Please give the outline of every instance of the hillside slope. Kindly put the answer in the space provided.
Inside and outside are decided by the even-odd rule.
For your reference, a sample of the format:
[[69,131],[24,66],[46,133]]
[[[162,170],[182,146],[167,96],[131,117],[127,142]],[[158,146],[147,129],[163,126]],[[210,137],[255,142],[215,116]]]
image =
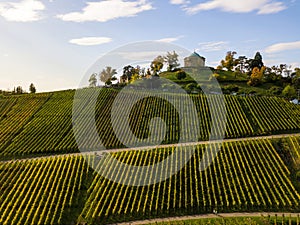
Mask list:
[[[0,157],[8,157],[27,154],[48,154],[59,153],[78,152],[78,148],[74,136],[72,128],[72,109],[74,98],[74,91],[65,91],[53,93],[6,98],[0,100]],[[274,97],[246,97],[225,95],[227,122],[225,138],[232,138],[282,133],[297,132],[300,130],[300,107],[292,104],[280,98]],[[144,138],[148,136],[150,132],[148,126],[151,118],[158,117],[163,118],[167,126],[167,132],[163,143],[177,143],[179,139],[178,133],[180,129],[180,124],[178,114],[172,105],[164,100],[150,97],[139,101],[132,109],[129,119],[129,123],[133,132],[137,137]],[[99,136],[106,148],[119,148],[124,146],[118,139],[115,134],[111,122],[111,108],[114,101],[119,92],[112,89],[102,89],[98,98],[95,110],[95,119]],[[215,95],[208,96],[200,95],[190,95],[191,98],[196,108],[200,125],[199,131],[198,141],[204,140],[208,140],[211,127],[211,113],[209,108],[208,97],[213,102],[218,102],[219,96]],[[131,91],[122,96],[127,100],[140,93]],[[175,101],[182,102],[182,95],[174,95]],[[90,148],[93,143],[87,137],[86,148]],[[83,97],[88,99],[89,93],[88,88],[84,93]],[[193,126],[194,122],[193,118],[190,118],[189,124]],[[126,105],[118,108],[119,111]],[[84,123],[84,116],[82,113],[82,119]]]

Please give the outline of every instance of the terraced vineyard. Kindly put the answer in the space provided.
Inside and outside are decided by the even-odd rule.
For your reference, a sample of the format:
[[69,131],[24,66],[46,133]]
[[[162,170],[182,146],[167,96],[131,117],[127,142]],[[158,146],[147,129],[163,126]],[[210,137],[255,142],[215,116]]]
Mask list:
[[[0,157],[10,157],[14,155],[35,154],[45,154],[78,152],[77,146],[72,128],[72,108],[74,91],[64,91],[50,94],[41,94],[32,96],[4,98],[0,100]],[[225,96],[227,113],[226,138],[232,138],[281,133],[298,132],[300,128],[300,107],[278,98]],[[160,117],[165,121],[167,129],[163,144],[177,143],[179,139],[180,123],[178,113],[171,104],[160,98],[147,97],[140,101],[132,108],[129,121],[132,132],[139,138],[146,138],[149,134],[149,121],[155,117]],[[116,136],[111,121],[111,107],[119,91],[104,88],[100,93],[95,109],[95,119],[99,136],[106,148],[116,148],[125,147]],[[198,118],[189,118],[188,124],[195,125],[195,120],[199,120],[198,141],[209,139],[211,127],[211,114],[208,103],[208,98],[213,102],[217,102],[219,97],[214,95],[206,97],[202,95],[192,95],[191,98],[197,110]],[[89,89],[85,89],[76,101],[85,100],[87,105],[89,101]],[[94,140],[88,138],[84,145],[87,149],[94,145]],[[124,98],[130,99],[136,94],[135,90],[126,94]],[[181,102],[184,97],[180,95],[173,95],[174,101]],[[83,118],[86,116],[84,110],[78,116]],[[187,129],[182,132],[189,132]],[[118,110],[123,110],[120,106]],[[184,134],[189,137],[189,133]]]
[[[215,207],[219,212],[246,211],[281,211],[285,210],[296,211],[300,209],[300,195],[291,183],[290,172],[284,164],[270,141],[261,139],[249,141],[227,142],[220,146],[212,144],[213,148],[222,148],[214,162],[207,170],[199,172],[199,164],[205,149],[204,145],[195,146],[196,152],[187,164],[176,174],[165,181],[151,185],[137,187],[118,184],[106,179],[90,169],[84,160],[84,156],[58,156],[49,158],[0,163],[0,182],[1,186],[0,197],[0,224],[69,224],[73,221],[84,221],[90,224],[102,224],[153,217],[162,217],[175,215],[211,212]],[[173,152],[175,148],[164,148],[145,151],[126,151],[113,153],[114,158],[132,165],[149,165],[160,161]],[[119,171],[104,159],[98,166],[117,176],[123,176],[127,179],[142,179],[131,175],[130,171]],[[157,176],[167,170],[156,171],[148,171],[148,176]],[[184,160],[188,146],[181,148],[184,157],[179,160]],[[90,163],[94,162],[94,155],[85,156]],[[177,161],[171,163],[176,165]]]

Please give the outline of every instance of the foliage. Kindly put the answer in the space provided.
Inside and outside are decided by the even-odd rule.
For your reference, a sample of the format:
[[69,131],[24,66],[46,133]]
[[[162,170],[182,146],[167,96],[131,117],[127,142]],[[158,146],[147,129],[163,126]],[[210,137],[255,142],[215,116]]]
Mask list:
[[89,81],[89,87],[96,87],[97,85],[97,76],[96,78],[97,74],[95,73],[94,73],[90,76]]
[[112,83],[112,81],[117,80],[115,76],[113,75],[117,74],[116,69],[111,68],[113,67],[107,66],[106,69],[103,69],[100,74],[100,80],[104,83],[106,84],[104,85],[111,85]]
[[187,77],[187,76],[186,72],[182,70],[178,70],[177,72],[176,70],[176,78],[179,80],[181,80]]
[[295,89],[300,89],[300,68],[295,68],[295,72],[292,78],[292,84],[294,85]]
[[250,63],[249,59],[245,56],[239,56],[237,60],[236,59],[235,71],[243,73],[245,73],[249,72],[250,68]]
[[252,86],[256,86],[262,82],[262,79],[264,75],[265,69],[265,67],[260,67],[262,68],[256,67],[252,70],[252,72],[250,78],[249,82],[248,80],[248,85]]
[[235,51],[228,51],[226,55],[224,60],[221,60],[221,68],[225,68],[229,71],[232,71],[233,67],[237,65],[238,61],[233,57],[237,54]]
[[33,83],[31,83],[29,87],[30,94],[31,93],[36,93],[36,89]]
[[124,67],[123,70],[123,75],[119,78],[122,79],[123,82],[130,81],[131,79],[131,78],[135,72],[134,70],[135,70],[133,66],[129,65],[128,65]]
[[159,71],[160,72],[163,67],[164,63],[164,59],[163,57],[159,55],[160,56],[158,56],[152,61],[150,66],[151,70],[152,71],[154,76],[158,75]]
[[172,71],[178,67],[180,65],[178,61],[178,55],[174,50],[173,53],[167,52],[167,54],[168,55],[164,56],[164,59],[168,66],[167,71]]
[[294,87],[290,85],[288,85],[283,89],[282,94],[283,96],[288,98],[292,98],[296,97],[296,91]]
[[233,92],[237,92],[236,93],[239,91],[239,87],[236,85],[230,84],[232,85],[227,85],[222,88],[223,93],[225,94],[229,94]]
[[189,92],[190,92],[196,89],[197,88],[197,84],[195,83],[190,83],[186,85],[185,89]]
[[258,68],[260,71],[261,69],[264,65],[263,60],[262,62],[262,57],[260,53],[261,52],[256,52],[254,59],[250,60],[250,67],[252,72],[255,68]]
[[11,93],[16,94],[23,94],[24,92],[22,87],[21,86],[17,86],[17,88],[14,88],[13,92]]
[[283,89],[280,87],[276,86],[272,86],[268,91],[269,94],[272,95],[280,95],[281,94]]

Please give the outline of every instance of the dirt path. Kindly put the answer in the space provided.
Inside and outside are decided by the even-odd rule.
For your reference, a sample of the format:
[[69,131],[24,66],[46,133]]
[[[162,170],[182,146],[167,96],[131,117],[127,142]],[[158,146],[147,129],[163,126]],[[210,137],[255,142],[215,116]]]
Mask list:
[[120,223],[116,223],[115,225],[138,225],[155,223],[162,222],[182,221],[185,220],[213,218],[219,218],[238,217],[259,217],[263,216],[266,217],[269,215],[274,217],[276,213],[278,217],[282,217],[282,213],[283,214],[287,217],[291,216],[292,217],[297,217],[300,213],[277,212],[254,212],[252,213],[226,213],[210,214],[193,215],[187,216],[174,217],[162,218],[144,220],[140,221],[136,221]]
[[110,153],[112,153],[124,151],[145,150],[153,149],[159,147],[157,148],[162,148],[180,146],[187,146],[205,144],[213,143],[228,142],[244,141],[251,140],[267,139],[274,138],[283,138],[291,136],[300,136],[300,133],[294,133],[290,134],[280,134],[276,135],[260,136],[250,137],[240,138],[228,139],[220,140],[204,141],[194,142],[175,144],[168,144],[156,146],[149,146],[130,148],[125,148],[111,149],[93,152],[68,153],[64,154],[49,155],[43,156],[23,156],[27,158],[19,158],[8,160],[0,160],[0,162],[2,161],[9,162],[30,160],[34,159],[51,158],[63,156],[72,156],[89,155],[98,154],[100,155],[105,152]]

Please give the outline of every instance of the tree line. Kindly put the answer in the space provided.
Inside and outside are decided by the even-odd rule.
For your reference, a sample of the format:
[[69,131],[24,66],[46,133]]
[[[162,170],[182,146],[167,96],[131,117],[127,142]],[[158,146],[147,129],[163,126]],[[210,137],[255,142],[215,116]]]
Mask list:
[[237,52],[233,51],[228,51],[224,59],[222,59],[216,69],[219,70],[225,70],[233,72],[235,74],[235,78],[240,75],[244,74],[248,74],[248,80],[247,84],[250,86],[259,86],[265,83],[269,83],[274,84],[269,91],[273,94],[281,94],[285,97],[296,97],[300,87],[300,68],[295,68],[293,72],[290,66],[286,64],[274,65],[270,67],[265,65],[263,62],[263,58],[260,52],[256,52],[254,58],[248,58],[245,56],[240,56],[236,58]]
[[[154,77],[158,77],[165,64],[167,67],[167,71],[173,72],[180,66],[179,62],[178,55],[174,50],[173,52],[169,52],[164,56],[160,55],[153,59],[151,63],[149,68],[143,68],[138,65],[136,66],[128,65],[124,66],[122,70],[122,74],[120,77],[119,83],[123,84],[128,83],[132,83],[139,79]],[[112,66],[108,66],[98,73],[94,73],[90,76],[89,81],[89,87],[95,87],[98,85],[98,81],[97,76],[101,82],[105,84],[105,86],[111,86],[113,82],[118,80],[116,76],[117,70],[111,67]]]
[[[0,94],[3,95],[17,95],[24,94],[28,93],[27,91],[22,88],[22,86],[16,86],[18,87],[14,87],[12,91],[8,91],[0,90]],[[32,82],[29,86],[29,93],[35,94],[33,93],[36,93],[36,88],[34,84]]]

